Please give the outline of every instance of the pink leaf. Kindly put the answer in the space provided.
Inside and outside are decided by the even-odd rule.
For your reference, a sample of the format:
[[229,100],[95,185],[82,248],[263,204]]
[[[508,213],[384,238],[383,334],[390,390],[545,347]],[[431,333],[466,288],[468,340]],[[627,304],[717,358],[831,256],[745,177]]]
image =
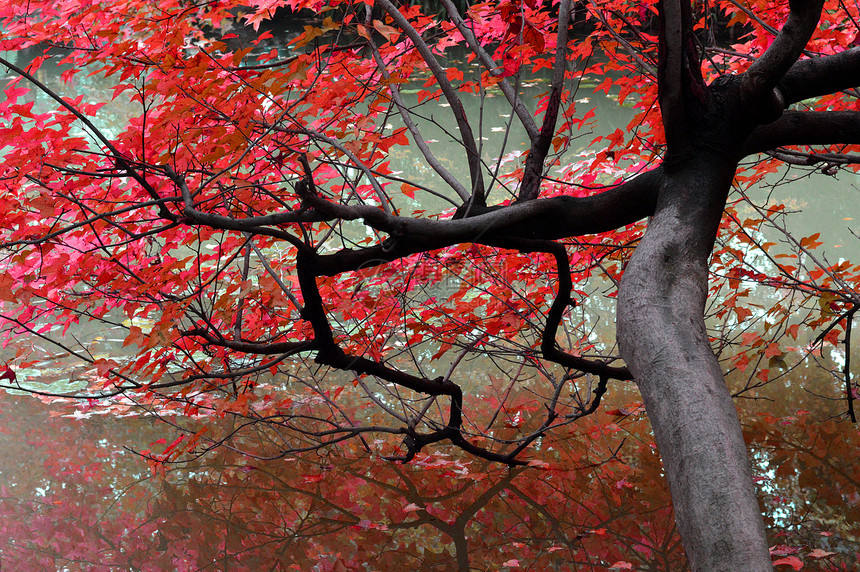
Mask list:
[[817,558],[824,558],[831,555],[836,554],[833,552],[825,551],[821,549],[813,549],[809,554],[810,557]]
[[803,567],[803,563],[800,559],[795,556],[790,556],[773,562],[773,566],[782,565],[786,565],[790,566],[795,570],[801,570]]

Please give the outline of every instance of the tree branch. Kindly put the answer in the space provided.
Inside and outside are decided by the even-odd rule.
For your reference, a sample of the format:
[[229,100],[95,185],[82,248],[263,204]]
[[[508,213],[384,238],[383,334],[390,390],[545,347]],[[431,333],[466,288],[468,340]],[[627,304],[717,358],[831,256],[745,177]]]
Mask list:
[[[200,211],[195,208],[191,193],[183,177],[174,172],[170,167],[163,167],[165,174],[181,191],[184,204],[184,214],[187,218],[187,223],[204,225],[210,227],[251,233],[269,236],[287,241],[301,251],[309,248],[296,237],[280,229],[271,228],[262,225],[280,224],[291,222],[306,222],[314,220],[326,220],[304,210],[239,219]],[[306,219],[305,215],[311,217]]]
[[860,144],[860,112],[855,111],[808,112],[791,110],[785,112],[779,119],[767,125],[757,127],[746,140],[742,150],[744,156],[771,150],[782,146],[795,145]]
[[[389,81],[391,76],[386,67],[378,48],[371,38],[367,42],[370,47],[373,58],[380,73],[387,83],[388,90],[404,124],[412,136],[413,143],[416,145],[429,166],[454,190],[463,201],[469,201],[470,193],[454,175],[444,167],[430,149],[421,133],[401,95],[399,86],[397,82]],[[368,8],[368,18],[371,12]]]
[[322,257],[306,252],[299,252],[296,259],[296,271],[305,305],[301,316],[311,324],[314,334],[314,344],[317,351],[315,362],[343,370],[351,370],[359,374],[372,375],[411,390],[429,395],[454,395],[460,391],[457,385],[440,377],[432,380],[415,376],[386,366],[381,363],[359,356],[355,356],[345,353],[336,342],[328,318],[315,278],[321,275],[317,267],[317,261]]
[[132,164],[134,161],[123,155],[107,137],[92,123],[90,119],[35,77],[0,56],[0,64],[24,78],[79,119],[104,146],[109,151],[110,155],[122,169],[126,172],[128,176],[135,180],[159,206],[159,213],[162,218],[173,221],[180,218],[169,210],[156,191],[146,180],[145,176],[138,172]]
[[567,31],[570,12],[570,0],[561,0],[559,7],[558,27],[556,52],[550,91],[542,125],[539,133],[531,139],[531,146],[524,167],[524,172],[519,192],[518,201],[531,200],[535,199],[539,196],[545,160],[555,132],[563,88],[566,65],[567,47]]
[[692,23],[690,0],[660,0],[658,6],[660,21],[658,74],[658,96],[666,137],[667,146],[670,153],[677,149],[683,149],[695,134],[691,134],[691,120],[695,111],[703,109],[706,103],[707,89],[701,74],[701,67],[697,55]]
[[[469,47],[490,75],[497,76],[501,73],[498,65],[476,39],[472,31],[466,24],[451,0],[439,0],[446,9],[449,17],[466,41]],[[501,78],[498,85],[519,119],[531,141],[538,136],[539,130],[530,112],[525,107],[518,93],[510,84],[506,78]]]
[[789,0],[790,11],[789,17],[772,44],[750,67],[744,75],[743,83],[741,88],[743,97],[754,110],[763,110],[770,114],[772,106],[778,106],[780,114],[784,106],[784,95],[774,91],[780,81],[797,61],[816,28],[823,5],[823,0]]
[[383,263],[424,250],[440,248],[458,243],[469,242],[483,243],[501,238],[561,239],[613,230],[638,221],[653,214],[656,204],[658,187],[663,175],[662,167],[658,167],[618,186],[590,197],[563,196],[479,209],[473,208],[474,216],[444,220],[418,219],[388,215],[377,208],[363,205],[341,205],[328,202],[319,197],[307,197],[310,204],[319,211],[344,220],[364,219],[366,224],[391,235],[391,239],[382,245],[358,250],[346,249],[319,257],[325,261],[319,268],[324,275],[333,275],[345,271]]
[[547,240],[509,239],[492,240],[492,245],[517,250],[521,252],[542,252],[552,255],[556,261],[558,280],[558,292],[547,314],[546,324],[542,333],[541,350],[545,358],[568,368],[576,369],[582,372],[600,376],[601,379],[610,378],[621,380],[632,380],[633,376],[626,367],[614,367],[602,362],[587,359],[564,352],[558,346],[556,342],[557,331],[566,308],[574,302],[571,296],[573,285],[568,257],[564,245]]
[[836,54],[797,61],[789,69],[778,85],[787,105],[814,97],[825,95],[860,86],[860,47],[855,47]]
[[315,345],[312,339],[300,342],[250,342],[242,340],[231,340],[220,336],[215,336],[203,328],[195,328],[183,332],[183,336],[203,338],[206,345],[211,345],[256,355],[295,354],[301,352],[315,350]]
[[[448,103],[457,123],[461,136],[461,141],[465,148],[470,171],[472,186],[472,193],[475,197],[475,204],[485,204],[485,192],[481,169],[481,163],[474,136],[461,102],[449,80],[445,71],[436,59],[429,47],[423,39],[421,35],[389,0],[376,0],[379,4],[392,18],[412,42],[431,71]],[[469,196],[463,200],[470,201]]]

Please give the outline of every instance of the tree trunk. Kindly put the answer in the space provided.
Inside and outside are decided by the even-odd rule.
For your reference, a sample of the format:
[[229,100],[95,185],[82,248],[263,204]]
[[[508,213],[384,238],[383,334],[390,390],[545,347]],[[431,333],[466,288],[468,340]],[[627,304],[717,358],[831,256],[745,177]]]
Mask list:
[[764,527],[752,479],[751,468],[737,415],[719,364],[710,347],[703,316],[708,287],[707,282],[708,263],[735,165],[713,154],[686,157],[680,165],[668,170],[662,184],[657,209],[622,278],[618,302],[618,336],[621,352],[640,389],[670,485],[678,527],[693,571],[772,571]]

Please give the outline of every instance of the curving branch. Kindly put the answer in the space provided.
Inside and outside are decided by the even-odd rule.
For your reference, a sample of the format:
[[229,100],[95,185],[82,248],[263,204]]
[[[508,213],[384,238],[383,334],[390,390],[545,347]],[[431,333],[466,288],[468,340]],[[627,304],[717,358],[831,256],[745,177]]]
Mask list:
[[206,345],[217,346],[245,353],[257,355],[294,354],[315,349],[313,339],[300,342],[251,342],[243,340],[231,340],[220,335],[216,336],[203,328],[194,328],[181,333],[185,336],[201,338]]
[[[379,182],[370,169],[357,155],[337,140],[317,131],[308,125],[302,126],[302,132],[310,136],[314,139],[322,141],[343,153],[348,157],[352,165],[366,176],[380,202],[380,208],[390,213],[391,207],[389,204],[391,200],[386,194]],[[282,130],[286,132],[292,132],[287,129],[282,129],[276,126],[270,126],[273,130],[278,131]],[[304,167],[307,175],[309,168],[305,163]]]
[[797,61],[815,30],[818,23],[823,5],[823,0],[789,0],[790,11],[788,19],[770,47],[754,62],[743,76],[743,82],[741,88],[743,97],[754,111],[761,110],[768,112],[781,112],[784,107],[783,95],[778,91],[774,91],[780,81]]
[[852,306],[852,309],[846,315],[845,335],[843,340],[846,358],[843,367],[843,373],[846,389],[847,410],[849,418],[852,423],[857,423],[857,420],[854,405],[854,393],[851,375],[851,334],[854,316],[859,306]]
[[326,220],[304,210],[287,212],[240,219],[204,212],[196,209],[191,192],[182,176],[176,173],[167,165],[163,169],[165,174],[180,190],[184,205],[184,214],[186,218],[183,222],[187,224],[200,225],[227,230],[233,230],[269,236],[287,241],[301,252],[310,248],[296,237],[281,229],[273,228],[265,225],[281,224],[289,222],[306,222],[314,220]]
[[806,167],[815,166],[820,166],[822,172],[826,174],[834,174],[840,165],[860,165],[860,155],[851,154],[803,152],[784,148],[779,148],[765,152],[769,155],[778,160],[788,164]]
[[[346,271],[373,267],[417,253],[446,247],[461,242],[478,242],[503,237],[557,239],[602,232],[622,227],[652,215],[656,206],[659,182],[663,177],[663,170],[659,167],[620,186],[600,194],[585,198],[555,197],[488,209],[483,213],[467,219],[446,220],[386,218],[377,219],[388,229],[392,228],[391,222],[403,223],[413,233],[406,235],[398,234],[381,244],[359,249],[346,248],[317,257],[316,269],[320,276],[333,276]],[[371,212],[360,213],[353,210],[349,215],[361,219],[364,215],[379,216]]]
[[[457,178],[448,170],[442,164],[429,147],[424,137],[421,133],[401,95],[399,84],[395,81],[391,81],[391,76],[388,70],[376,44],[372,39],[366,40],[378,69],[386,83],[391,99],[398,111],[402,121],[412,136],[412,140],[421,153],[427,163],[457,194],[464,201],[468,201],[470,196],[469,192]],[[372,13],[368,9],[368,21]],[[366,20],[365,24],[370,25]]]
[[135,161],[122,154],[106,135],[93,124],[88,117],[32,75],[4,58],[0,57],[0,64],[27,80],[73,115],[84,124],[109,152],[118,167],[122,169],[127,175],[138,183],[158,206],[160,217],[175,222],[179,217],[173,213],[167,208],[167,204],[146,179],[145,175],[138,171],[135,165]]
[[320,259],[319,255],[300,252],[297,257],[296,270],[305,304],[302,315],[311,325],[314,333],[313,349],[317,350],[315,362],[342,370],[350,370],[359,375],[371,375],[388,382],[424,394],[434,396],[444,395],[450,397],[449,418],[444,428],[427,434],[421,434],[411,428],[405,428],[407,452],[406,456],[395,460],[408,461],[426,445],[440,441],[446,440],[472,454],[488,460],[514,465],[526,464],[514,458],[524,448],[518,448],[508,453],[498,453],[471,443],[462,434],[462,420],[463,393],[460,386],[441,376],[434,379],[420,377],[395,369],[375,360],[348,354],[341,349],[334,338],[316,281],[319,274],[316,264]]
[[351,370],[359,374],[372,375],[412,390],[429,395],[456,395],[460,390],[457,385],[440,377],[432,380],[415,376],[386,366],[381,363],[359,356],[350,355],[343,351],[335,340],[316,280],[319,273],[316,267],[319,255],[299,251],[296,261],[296,272],[305,305],[302,311],[302,317],[310,323],[314,333],[314,347],[317,351],[315,362],[344,370]]
[[657,70],[653,64],[653,59],[646,60],[646,56],[635,47],[627,37],[631,34],[635,35],[642,44],[652,43],[654,40],[645,37],[640,30],[625,17],[624,14],[617,10],[612,10],[610,13],[623,22],[626,29],[618,27],[609,22],[606,14],[601,7],[597,6],[594,0],[589,0],[589,13],[600,22],[606,32],[611,35],[616,42],[623,46],[632,59],[635,60],[644,71],[653,78],[657,78]]
[[[76,229],[88,226],[99,220],[105,220],[110,224],[119,228],[127,234],[137,236],[130,232],[120,225],[116,225],[110,221],[110,218],[144,208],[155,206],[161,206],[167,203],[176,203],[182,200],[182,196],[173,196],[155,200],[139,202],[126,207],[99,213],[78,222],[73,223],[44,235],[36,238],[0,243],[0,247],[5,248],[24,245],[34,245],[48,242],[56,238],[72,231]],[[170,223],[170,225],[175,225],[178,223]]]
[[[564,245],[553,241],[511,238],[503,238],[484,242],[489,245],[517,250],[524,253],[540,252],[552,255],[556,262],[558,281],[558,292],[549,309],[541,341],[541,352],[545,358],[567,368],[576,369],[582,372],[599,376],[602,381],[596,393],[596,403],[592,401],[592,407],[596,408],[600,397],[605,390],[606,379],[632,380],[633,376],[626,367],[613,367],[604,362],[587,359],[564,352],[557,346],[556,335],[566,308],[575,302],[571,296],[573,289],[569,259]],[[585,414],[594,411],[589,409]]]
[[547,314],[547,318],[541,344],[541,350],[545,358],[566,367],[576,369],[583,372],[599,376],[601,382],[595,392],[595,396],[591,406],[583,414],[591,413],[596,408],[605,389],[607,378],[622,380],[632,380],[633,376],[628,368],[611,366],[606,363],[587,359],[564,352],[557,346],[556,335],[559,326],[565,309],[574,302],[571,296],[573,287],[569,262],[565,248],[557,243],[548,243],[545,247],[547,252],[554,256],[558,271],[558,292]]

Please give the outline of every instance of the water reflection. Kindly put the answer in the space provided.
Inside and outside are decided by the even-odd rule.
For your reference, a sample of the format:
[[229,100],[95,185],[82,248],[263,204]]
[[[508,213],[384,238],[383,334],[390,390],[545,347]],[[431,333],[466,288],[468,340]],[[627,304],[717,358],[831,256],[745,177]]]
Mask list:
[[[154,474],[142,458],[120,447],[119,442],[146,447],[162,438],[164,428],[141,418],[76,421],[27,397],[4,396],[0,404],[2,487],[0,503],[0,562],[11,570],[111,569],[172,570],[361,570],[479,570],[507,568],[534,570],[604,570],[617,562],[629,562],[636,569],[681,571],[684,564],[658,457],[647,435],[647,420],[634,406],[609,410],[569,431],[560,431],[544,441],[537,466],[513,470],[439,451],[403,466],[366,455],[356,443],[274,462],[254,462],[223,447],[192,464],[167,468]],[[849,570],[860,554],[860,520],[855,453],[860,442],[857,431],[804,414],[784,416],[757,413],[754,406],[744,406],[745,430],[756,460],[763,507],[771,527],[772,545],[803,558],[807,570]],[[273,443],[261,436],[245,435],[242,444],[262,452]],[[803,405],[803,390],[789,390],[793,405]]]

